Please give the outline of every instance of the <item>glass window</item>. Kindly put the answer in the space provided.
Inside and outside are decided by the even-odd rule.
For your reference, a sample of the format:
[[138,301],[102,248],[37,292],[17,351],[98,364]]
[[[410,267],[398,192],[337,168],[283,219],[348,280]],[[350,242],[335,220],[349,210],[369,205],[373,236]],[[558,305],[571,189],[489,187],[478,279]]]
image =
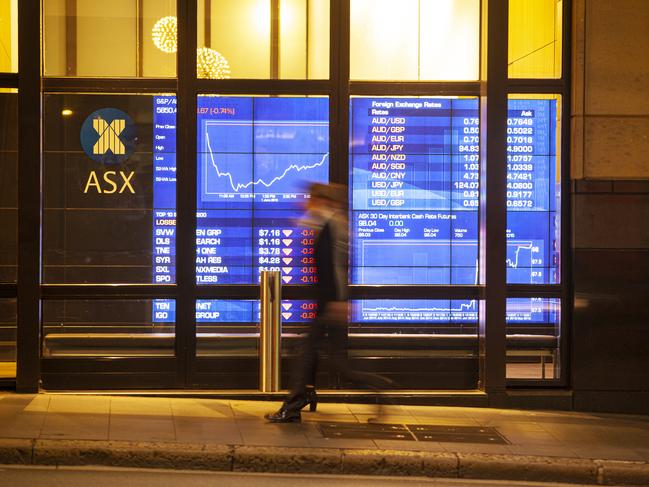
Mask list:
[[507,149],[508,168],[507,177],[507,282],[514,284],[560,284],[561,214],[561,155],[560,126],[561,100],[558,95],[511,95],[508,104]]
[[374,97],[356,97],[351,99],[350,126],[351,204],[351,283],[359,284],[478,284],[479,124],[478,98]]
[[43,0],[44,76],[121,77],[176,77],[176,52],[177,41],[176,0],[114,0],[110,2],[100,2],[93,0],[78,0],[71,2],[64,0]]
[[198,284],[255,284],[259,282],[259,272],[265,270],[281,271],[283,284],[309,284],[316,278],[313,257],[314,230],[302,228],[297,222],[302,215],[309,181],[329,181],[329,100],[325,97],[288,96],[284,97],[227,97],[203,95],[198,98],[198,134],[197,255],[196,276]]
[[561,78],[562,50],[562,20],[563,0],[509,0],[509,51],[508,55],[509,73],[509,78]]
[[276,12],[272,8],[273,3],[269,0],[198,0],[198,39],[197,74],[199,78],[300,79],[324,79],[329,77],[329,0],[278,0]]
[[351,53],[350,78],[357,80],[477,80],[479,71],[480,7],[480,0],[401,0],[397,2],[390,0],[351,0]]
[[16,299],[0,299],[0,379],[7,378],[16,378],[16,330],[17,332],[16,324],[17,320]]
[[[196,302],[197,343],[197,356],[212,357],[234,356],[258,358],[258,346],[260,314],[260,300],[219,300],[203,299]],[[292,350],[296,347],[297,337],[296,330],[302,331],[299,326],[315,318],[316,302],[305,300],[283,300],[281,304],[281,316],[283,327],[282,335],[287,340],[286,347]],[[175,322],[175,301],[158,299],[153,301],[153,322],[161,324]]]
[[173,319],[157,320],[153,317],[154,309],[153,300],[44,300],[42,313],[43,353],[43,357],[68,357],[72,356],[93,357],[104,356],[119,357],[142,356],[173,356],[175,348],[175,325]]
[[0,278],[0,282],[15,282],[17,277],[17,265],[18,195],[17,190],[18,184],[18,146],[17,97],[16,90],[0,89],[0,230]]
[[18,71],[18,0],[2,0],[0,3],[0,72],[12,72],[14,73]]
[[259,322],[260,316],[259,301],[247,300],[200,300],[196,302],[197,340],[197,356],[240,356],[245,356],[256,359],[258,355]]
[[561,305],[559,299],[551,298],[509,298],[507,302],[506,314],[507,332],[507,354],[506,375],[507,379],[560,379],[560,373]]
[[44,99],[43,187],[44,209],[43,242],[43,279],[45,283],[170,283],[175,282],[175,202],[176,168],[175,138],[176,98],[171,95],[77,95],[45,94]]
[[479,304],[477,300],[376,299],[352,301],[349,335],[349,355],[356,369],[380,373],[394,381],[390,388],[430,388],[432,384],[436,389],[472,389],[477,387],[478,377],[478,341],[477,326],[479,314]]

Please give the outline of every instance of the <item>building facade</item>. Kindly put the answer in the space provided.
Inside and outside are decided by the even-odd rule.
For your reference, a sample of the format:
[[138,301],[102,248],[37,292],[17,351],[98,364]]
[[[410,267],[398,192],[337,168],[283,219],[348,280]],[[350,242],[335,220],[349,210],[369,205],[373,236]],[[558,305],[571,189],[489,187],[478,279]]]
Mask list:
[[[647,191],[646,120],[642,21],[649,13],[642,1],[528,0],[255,0],[147,1],[47,0],[3,3],[2,20],[3,122],[0,266],[3,383],[18,390],[206,389],[232,395],[259,394],[259,275],[265,271],[279,272],[282,283],[281,383],[285,386],[304,325],[313,315],[313,230],[301,225],[308,181],[333,181],[349,186],[351,307],[348,347],[352,366],[390,376],[402,400],[468,404],[646,411],[646,380],[642,364],[649,343],[642,269],[647,269]],[[342,384],[327,372],[326,359],[317,381],[336,395],[355,394],[356,384]],[[42,25],[40,40],[33,35],[33,25]]]

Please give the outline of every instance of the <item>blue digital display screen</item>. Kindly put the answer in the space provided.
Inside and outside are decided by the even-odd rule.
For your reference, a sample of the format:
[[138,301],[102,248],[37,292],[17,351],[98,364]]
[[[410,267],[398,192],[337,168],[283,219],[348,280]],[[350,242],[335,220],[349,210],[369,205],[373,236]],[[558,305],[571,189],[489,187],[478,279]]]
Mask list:
[[303,212],[308,181],[329,181],[329,107],[327,98],[283,97],[224,97],[202,96],[198,98],[198,173],[197,284],[256,284],[263,269],[281,271],[283,284],[310,284],[316,278],[313,264],[313,232],[300,227],[298,221]]
[[[197,102],[197,174],[196,283],[201,284],[257,284],[262,270],[280,270],[284,284],[309,284],[315,281],[316,271],[313,254],[314,231],[298,224],[303,212],[309,183],[315,181],[327,182],[329,177],[329,98],[319,97],[234,97],[199,96]],[[175,116],[176,98],[172,96],[154,97],[154,258],[154,283],[171,283],[175,281]],[[258,305],[244,302],[226,305],[224,301],[205,301],[197,303],[197,322],[218,316],[218,320],[250,322],[258,312]],[[172,314],[174,303],[159,299],[154,305],[154,317],[159,311]],[[285,322],[295,321],[301,313],[285,318]],[[157,310],[156,305],[169,309]]]
[[507,138],[507,282],[514,284],[555,284],[560,282],[560,217],[561,177],[557,146],[557,99],[509,99]]
[[[358,97],[351,100],[350,108],[351,222],[352,233],[351,282],[357,284],[475,284],[479,282],[478,210],[480,185],[479,108],[477,99]],[[557,99],[511,99],[509,103],[507,134],[507,283],[550,284],[559,283],[560,215],[560,176],[557,146]],[[360,301],[353,318],[357,321],[391,322],[400,319],[407,321],[453,322],[478,321],[474,303],[431,302],[393,301],[383,307],[379,301]],[[535,312],[530,311],[529,319],[540,319]]]
[[[350,225],[352,235],[350,281],[355,284],[422,284],[471,285],[479,282],[478,213],[480,186],[479,106],[477,98],[360,97],[350,100]],[[313,231],[299,227],[308,182],[329,180],[329,101],[323,97],[238,97],[198,96],[196,276],[197,284],[257,284],[261,270],[280,270],[284,284],[308,284],[314,282]],[[557,99],[513,99],[509,101],[507,137],[507,278],[509,283],[550,284],[559,282],[560,184],[557,150]],[[154,97],[154,283],[175,283],[176,99],[172,96]],[[400,303],[391,300],[383,305],[378,301],[359,302],[353,321],[405,321],[476,322],[478,313],[474,301],[429,301]],[[225,311],[223,301],[204,301],[204,316],[256,316],[256,310]]]
[[350,127],[352,179],[351,183],[353,244],[351,262],[351,281],[356,284],[477,284],[478,278],[479,125],[478,99],[414,98],[355,98],[351,100]]
[[528,324],[549,325],[556,325],[560,323],[560,317],[561,303],[560,299],[554,298],[508,298],[506,305],[506,323],[509,325]]
[[[351,320],[356,323],[442,323],[477,324],[479,317],[478,301],[474,300],[359,300],[353,302]],[[512,325],[524,324],[541,325],[554,325],[560,322],[560,300],[552,298],[508,298],[506,312],[506,323]]]
[[153,173],[153,282],[157,284],[175,283],[176,212],[176,96],[155,96],[153,100],[153,158],[154,162]]
[[[260,305],[258,300],[197,300],[196,307],[196,320],[197,324],[206,323],[225,323],[255,324],[260,322]],[[315,318],[316,302],[308,300],[283,300],[281,304],[282,323],[304,323]],[[175,301],[159,299],[153,301],[153,316],[154,322],[175,322],[176,318]]]
[[475,324],[478,320],[478,301],[474,300],[392,300],[386,299],[384,300],[359,300],[352,303],[352,310],[351,321],[355,323],[441,323],[458,323]]

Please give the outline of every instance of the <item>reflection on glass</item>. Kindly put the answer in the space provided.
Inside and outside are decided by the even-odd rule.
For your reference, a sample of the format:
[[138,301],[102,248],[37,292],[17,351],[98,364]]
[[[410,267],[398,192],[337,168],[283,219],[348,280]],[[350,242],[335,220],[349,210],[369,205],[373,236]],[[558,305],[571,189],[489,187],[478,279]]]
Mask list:
[[506,375],[508,379],[559,379],[561,372],[560,368],[561,308],[560,299],[550,298],[508,298],[507,303],[507,360]]
[[175,97],[140,95],[46,95],[44,99],[43,184],[44,211],[43,236],[43,281],[49,283],[171,283],[175,281],[175,263]]
[[17,277],[17,267],[18,195],[17,191],[18,183],[18,123],[17,94],[9,92],[14,90],[0,91],[0,239],[0,283],[15,282]]
[[479,131],[478,102],[476,98],[455,99],[443,98],[355,98],[351,100],[350,140],[352,175],[352,228],[351,282],[355,284],[476,284],[478,280]]
[[18,0],[3,0],[0,4],[0,72],[12,72],[14,73],[18,71]]
[[563,0],[509,0],[509,78],[561,78],[562,51],[562,20]]
[[560,98],[554,95],[510,96],[507,133],[507,277],[508,283],[525,284],[556,284],[560,283],[561,187],[560,146]]
[[351,0],[351,54],[350,77],[357,80],[478,80],[479,59],[480,0],[403,0],[396,2],[389,0]]
[[198,0],[198,48],[211,51],[213,61],[229,67],[227,75],[215,71],[209,74],[208,63],[198,58],[198,77],[213,78],[284,79],[328,79],[329,65],[329,0],[277,0],[277,11],[272,9],[273,2],[266,0]]
[[160,20],[176,14],[176,0],[117,0],[109,2],[101,2],[94,0],[77,0],[73,2],[58,0],[43,0],[44,76],[125,77],[176,77],[176,56],[159,48],[160,32],[153,29]]
[[[257,359],[260,313],[260,304],[258,300],[210,300],[205,299],[196,301],[197,345],[197,356],[246,356]],[[286,347],[294,351],[300,338],[297,333],[303,331],[301,326],[314,318],[316,306],[313,301],[303,300],[283,300],[281,304],[281,319],[286,331],[283,335]],[[175,300],[158,299],[153,301],[152,306],[153,323],[157,326],[175,322],[176,317]]]
[[394,380],[396,388],[428,389],[432,387],[440,389],[461,389],[476,388],[478,379],[478,332],[479,302],[475,300],[385,299],[352,300],[350,313],[349,354],[358,368],[367,367]]
[[175,324],[173,319],[152,316],[153,300],[44,300],[43,305],[43,356],[48,357],[68,357],[72,356],[93,357],[107,356],[114,357],[159,356],[173,356],[175,347]]
[[16,303],[16,299],[0,299],[0,379],[16,377],[16,331],[17,333],[16,324],[17,320]]

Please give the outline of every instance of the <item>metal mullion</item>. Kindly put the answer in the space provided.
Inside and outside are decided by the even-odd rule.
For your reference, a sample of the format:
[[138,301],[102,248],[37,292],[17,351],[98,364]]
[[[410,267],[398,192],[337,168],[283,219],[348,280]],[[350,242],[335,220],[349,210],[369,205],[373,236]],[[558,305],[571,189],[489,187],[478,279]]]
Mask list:
[[483,288],[479,286],[458,286],[410,285],[403,286],[395,285],[378,286],[364,285],[351,285],[349,291],[351,299],[461,299],[483,299]]
[[552,297],[559,298],[563,297],[563,287],[560,285],[507,285],[507,297]]
[[392,82],[382,82],[350,81],[350,94],[357,96],[367,95],[370,96],[379,96],[387,94],[394,95],[429,96],[442,95],[471,96],[479,96],[481,88],[480,82],[403,82],[396,83]]
[[178,42],[177,61],[178,77],[177,132],[177,172],[176,195],[177,206],[176,237],[176,274],[177,290],[176,313],[176,355],[178,359],[178,386],[185,387],[191,383],[196,352],[196,284],[195,273],[196,251],[195,245],[197,204],[196,200],[197,180],[196,155],[197,151],[196,114],[197,109],[196,88],[196,75],[197,22],[198,16],[196,0],[177,0],[178,24]]
[[531,94],[535,93],[548,94],[552,94],[557,93],[562,94],[570,89],[565,83],[563,79],[509,79],[507,83],[507,88],[510,93],[518,93]]
[[561,209],[560,285],[563,291],[560,312],[560,358],[561,362],[560,375],[560,383],[564,386],[569,385],[570,369],[570,336],[573,310],[573,294],[571,248],[570,238],[572,234],[571,224],[570,171],[571,163],[570,159],[571,149],[571,122],[572,76],[571,39],[572,31],[572,1],[566,0],[563,5],[562,22],[562,78],[565,84],[566,88],[562,95],[561,130]]
[[[65,356],[43,357],[43,373],[64,373],[69,371],[78,373],[81,370],[88,373],[125,372],[159,372],[165,365],[171,367],[177,358],[170,356],[159,355],[157,356],[91,356],[87,357],[81,356]],[[162,370],[164,374],[168,370]]]
[[214,80],[208,79],[198,79],[195,84],[196,89],[195,94],[207,93],[230,94],[286,94],[331,95],[335,88],[329,80],[267,80],[233,79]]
[[[437,286],[433,285],[395,286],[389,285],[383,286],[361,285],[350,285],[350,298],[355,299],[482,299],[484,288],[477,286]],[[233,286],[197,286],[196,293],[197,299],[259,299],[259,287],[250,285],[235,285]],[[315,298],[313,286],[290,285],[283,287],[283,299],[311,299]],[[556,292],[550,296],[555,297]],[[535,296],[539,294],[534,292]],[[545,295],[549,293],[540,293]]]
[[127,78],[123,79],[117,78],[43,78],[42,83],[44,92],[61,93],[158,93],[175,92],[177,88],[177,80],[174,78]]
[[41,0],[23,0],[18,3],[19,88],[18,97],[18,123],[19,129],[18,154],[18,220],[17,339],[17,367],[16,388],[18,392],[32,393],[38,391],[40,379],[41,315],[40,287],[41,275],[41,246],[42,198],[41,170],[42,144],[41,48],[39,35],[34,35],[33,26],[41,24]]
[[532,388],[537,389],[540,387],[554,387],[552,388],[561,387],[564,385],[562,379],[516,379],[508,378],[507,381],[507,388],[516,389],[521,389]]
[[0,87],[18,88],[19,78],[18,73],[0,73]]
[[200,285],[196,287],[196,299],[259,299],[259,286],[251,285]]
[[270,75],[271,79],[280,79],[280,0],[270,0]]
[[41,286],[42,299],[123,299],[127,300],[134,299],[146,299],[169,298],[173,299],[176,297],[177,287],[173,285],[121,285],[117,286],[113,285],[60,285],[50,284]]
[[508,51],[508,0],[484,0],[483,5],[483,19],[482,28],[486,30],[487,41],[483,46],[482,57],[486,56],[486,76],[480,113],[481,135],[481,172],[480,239],[481,255],[485,260],[483,265],[485,273],[481,277],[481,282],[485,287],[485,299],[481,303],[479,317],[479,362],[480,372],[479,387],[489,395],[490,404],[497,405],[504,400],[506,384],[506,264],[506,146]]
[[335,183],[348,184],[351,169],[349,165],[349,125],[350,71],[350,0],[332,0],[330,16],[330,76],[336,91],[335,97],[330,106],[335,124],[332,132],[331,147],[334,164],[330,165],[330,179]]
[[338,89],[340,74],[340,62],[341,50],[339,41],[341,28],[340,11],[340,2],[337,0],[331,0],[329,6],[330,10],[329,15],[329,31],[330,35],[329,40],[329,86],[331,90],[329,97],[329,151],[331,156],[329,159],[329,179],[332,181],[339,179],[339,174],[345,170],[340,170],[340,162],[337,156],[341,141],[340,128],[340,120],[343,115],[340,111],[341,104]]

